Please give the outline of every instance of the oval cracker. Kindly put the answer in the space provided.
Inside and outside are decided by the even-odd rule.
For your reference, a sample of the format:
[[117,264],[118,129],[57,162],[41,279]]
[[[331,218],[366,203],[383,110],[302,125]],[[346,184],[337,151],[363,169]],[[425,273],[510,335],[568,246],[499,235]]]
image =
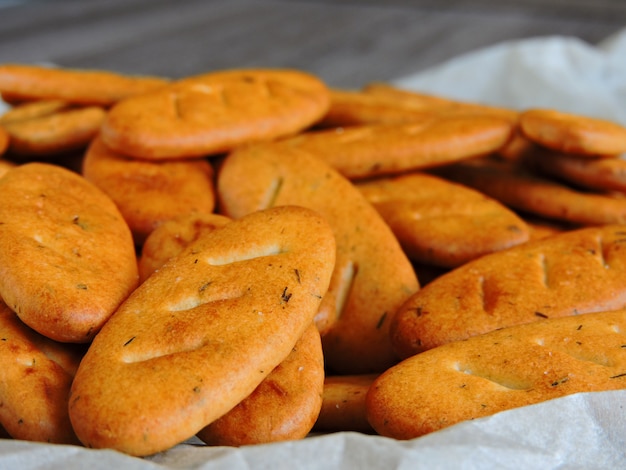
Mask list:
[[626,290],[623,280],[626,269],[626,225],[611,225],[569,231],[481,257],[445,274],[426,285],[399,309],[391,324],[391,335],[394,346],[399,355],[404,358],[447,343],[461,340],[501,328],[556,317],[620,308],[626,306]]
[[114,449],[134,455],[146,455],[165,450],[189,438],[233,408],[254,390],[277,365],[287,357],[298,340],[312,323],[320,302],[328,287],[335,256],[335,243],[331,228],[319,215],[308,209],[291,206],[260,211],[209,232],[141,284],[117,311],[94,340],[77,371],[70,396],[70,418],[79,439],[87,446]]
[[0,290],[0,295],[25,323],[42,334],[58,341],[73,342],[89,342],[118,306],[137,285],[138,274],[135,250],[129,228],[114,204],[107,196],[78,174],[54,165],[42,163],[28,163],[9,170],[0,181]]

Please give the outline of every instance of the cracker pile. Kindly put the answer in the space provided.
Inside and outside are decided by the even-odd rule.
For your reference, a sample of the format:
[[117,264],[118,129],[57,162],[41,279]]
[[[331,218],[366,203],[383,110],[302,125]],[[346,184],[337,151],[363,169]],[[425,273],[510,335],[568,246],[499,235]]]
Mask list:
[[311,73],[285,69],[239,69],[211,72],[179,80],[16,64],[0,65],[0,94],[12,106],[0,119],[0,386],[0,424],[11,438],[113,449],[140,457],[163,451],[195,436],[209,445],[239,446],[298,439],[315,432],[359,431],[407,440],[463,421],[573,393],[626,388],[626,159],[626,128],[614,122],[547,109],[514,110],[457,101],[373,83],[358,90],[331,89]]

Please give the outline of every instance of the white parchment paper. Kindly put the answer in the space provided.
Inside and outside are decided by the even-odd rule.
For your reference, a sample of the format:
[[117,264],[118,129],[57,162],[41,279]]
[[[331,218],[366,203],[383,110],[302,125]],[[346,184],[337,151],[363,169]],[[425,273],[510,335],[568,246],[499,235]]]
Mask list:
[[615,120],[626,126],[626,28],[595,47],[576,38],[558,37],[544,37],[498,44],[454,59],[421,73],[399,78],[393,82],[399,87],[436,94],[467,101],[473,101],[522,109],[533,107],[547,107],[569,112]]
[[[71,446],[52,445],[0,439],[0,468],[73,470],[78,469],[233,469],[432,469],[445,468],[466,469],[483,468],[600,469],[624,468],[626,464],[626,391],[612,392],[579,394],[528,407],[511,410],[486,418],[463,423],[411,441],[398,441],[382,437],[350,433],[312,436],[300,441],[239,448],[206,447],[194,440],[152,457],[139,459],[108,450],[94,450]],[[394,82],[398,86],[460,99],[518,108],[547,107],[617,120],[626,125],[626,30],[595,47],[572,38],[550,37],[504,43],[460,57],[419,74],[400,78]]]

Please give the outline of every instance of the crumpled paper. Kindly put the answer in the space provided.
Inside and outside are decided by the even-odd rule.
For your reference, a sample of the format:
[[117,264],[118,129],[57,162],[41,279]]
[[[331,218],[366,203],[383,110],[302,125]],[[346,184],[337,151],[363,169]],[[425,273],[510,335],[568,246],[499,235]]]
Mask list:
[[454,59],[420,73],[396,79],[393,83],[402,88],[436,94],[461,100],[522,109],[534,107],[544,107],[601,118],[611,119],[626,125],[626,28],[595,47],[575,37],[541,37],[498,44]]
[[626,462],[626,391],[577,394],[527,407],[507,411],[488,417],[462,423],[416,439],[404,441],[350,432],[312,436],[298,441],[236,448],[203,446],[196,442],[181,444],[165,452],[145,458],[132,457],[110,450],[92,450],[73,446],[53,445],[20,441],[3,441],[0,445],[0,468],[65,470],[122,468],[128,470],[185,469],[202,470],[303,470],[384,469],[411,470],[443,468],[466,469],[498,468],[504,470],[526,468],[585,470],[621,468]]
[[[115,451],[9,440],[0,440],[0,468],[68,470],[124,468],[129,470],[174,469],[217,470],[272,469],[424,469],[445,468],[466,469],[483,468],[602,469],[623,467],[626,462],[626,391],[577,394],[528,407],[511,410],[489,417],[462,423],[410,441],[402,441],[356,433],[342,433],[311,436],[299,441],[237,448],[209,447],[194,439],[157,455],[144,458],[131,457]],[[517,108],[548,107],[615,120],[626,124],[626,29],[595,48],[575,38],[553,37],[537,38],[500,44],[462,56],[421,73],[394,80],[397,86],[469,101]]]

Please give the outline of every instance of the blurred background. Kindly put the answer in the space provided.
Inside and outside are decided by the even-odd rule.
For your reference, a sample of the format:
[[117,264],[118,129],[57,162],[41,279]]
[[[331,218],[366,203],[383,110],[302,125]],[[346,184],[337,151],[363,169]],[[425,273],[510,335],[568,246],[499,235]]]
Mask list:
[[128,73],[153,74],[176,78],[216,69],[239,67],[294,67],[317,74],[333,87],[355,88],[371,81],[389,80],[426,69],[453,57],[496,43],[524,38],[556,35],[576,37],[593,45],[626,27],[626,0],[618,0],[334,0],[74,0],[60,1],[0,0],[0,62],[49,62],[68,67],[101,68]]

